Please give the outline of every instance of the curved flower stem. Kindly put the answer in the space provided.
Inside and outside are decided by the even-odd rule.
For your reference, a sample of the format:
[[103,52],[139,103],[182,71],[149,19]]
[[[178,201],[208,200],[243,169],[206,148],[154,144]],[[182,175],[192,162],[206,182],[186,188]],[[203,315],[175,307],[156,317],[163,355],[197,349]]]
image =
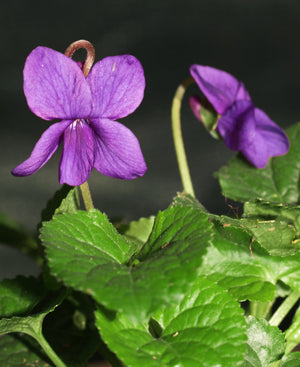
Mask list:
[[297,301],[300,297],[300,292],[298,291],[293,291],[283,302],[276,311],[273,315],[269,321],[270,325],[275,326],[279,326],[280,324],[287,315]]
[[181,125],[180,114],[181,105],[184,94],[189,85],[193,83],[194,79],[191,77],[189,77],[178,87],[173,98],[171,114],[172,124],[173,136],[178,164],[182,183],[184,191],[194,197],[195,197],[193,186],[191,179],[184,146],[182,135]]
[[95,50],[93,46],[89,41],[83,40],[78,40],[69,45],[65,52],[66,56],[71,58],[75,52],[79,49],[84,48],[87,52],[87,56],[82,68],[82,72],[86,78],[94,62],[95,56]]
[[80,186],[81,191],[83,200],[86,210],[87,211],[89,211],[94,208],[93,202],[92,199],[87,181],[81,185]]

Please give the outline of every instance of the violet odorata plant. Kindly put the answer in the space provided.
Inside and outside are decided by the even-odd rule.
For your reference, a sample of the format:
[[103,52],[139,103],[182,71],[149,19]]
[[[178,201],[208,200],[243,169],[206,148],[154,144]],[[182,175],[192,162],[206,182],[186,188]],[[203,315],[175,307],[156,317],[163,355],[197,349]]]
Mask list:
[[[43,134],[36,144],[30,157],[12,171],[15,176],[28,176],[39,170],[51,157],[61,143],[63,147],[59,170],[60,187],[43,210],[37,236],[33,235],[3,213],[0,217],[0,241],[21,251],[34,259],[40,267],[40,277],[21,276],[0,280],[0,366],[9,367],[29,366],[84,367],[100,356],[113,367],[293,367],[300,366],[300,353],[294,349],[300,342],[300,191],[299,187],[300,161],[300,125],[296,124],[284,131],[261,110],[255,107],[244,85],[228,73],[208,66],[191,65],[191,76],[178,86],[172,105],[172,128],[183,192],[177,194],[168,208],[131,222],[109,220],[107,215],[94,207],[87,182],[93,168],[111,178],[132,179],[145,175],[146,166],[138,140],[128,128],[116,121],[132,113],[140,104],[144,96],[145,80],[142,66],[135,57],[129,55],[106,57],[93,66],[94,48],[88,41],[80,40],[70,45],[64,55],[46,47],[38,47],[31,52],[26,61],[24,71],[24,91],[28,105],[34,114],[45,120],[57,120]],[[217,172],[225,204],[228,198],[241,203],[239,211],[231,201],[227,215],[212,214],[196,199],[181,130],[181,105],[188,87],[196,81],[205,98],[190,96],[190,107],[212,136],[219,138],[231,149],[240,153]],[[71,57],[80,48],[86,48],[87,56],[84,62],[75,62]],[[78,186],[81,190],[85,211],[81,207]]]

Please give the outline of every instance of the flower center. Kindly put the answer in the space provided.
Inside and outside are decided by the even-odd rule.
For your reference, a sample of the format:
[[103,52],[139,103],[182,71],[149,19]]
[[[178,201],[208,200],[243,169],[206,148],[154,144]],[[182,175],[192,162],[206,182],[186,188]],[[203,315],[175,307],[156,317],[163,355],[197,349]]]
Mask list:
[[78,128],[81,128],[86,124],[90,126],[90,121],[87,119],[77,119],[70,125],[70,129],[76,130],[74,129]]

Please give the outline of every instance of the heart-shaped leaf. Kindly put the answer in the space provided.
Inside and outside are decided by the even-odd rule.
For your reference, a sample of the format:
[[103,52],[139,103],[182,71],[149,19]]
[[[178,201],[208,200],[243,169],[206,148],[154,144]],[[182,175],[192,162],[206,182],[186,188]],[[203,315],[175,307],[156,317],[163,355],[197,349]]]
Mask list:
[[126,366],[135,367],[143,366],[152,367],[173,367],[177,366],[194,367],[208,367],[217,366],[236,367],[243,359],[246,338],[245,331],[245,322],[242,310],[239,305],[228,293],[212,282],[202,277],[198,277],[183,299],[176,306],[160,309],[154,314],[149,323],[133,324],[124,314],[111,312],[100,307],[96,313],[97,325],[104,340],[123,362]]
[[55,216],[52,221],[44,224],[41,237],[47,253],[50,268],[53,274],[67,285],[90,294],[100,303],[109,308],[124,312],[134,320],[143,320],[148,318],[150,314],[162,305],[168,305],[176,303],[183,298],[193,281],[197,276],[197,269],[201,266],[202,256],[213,234],[212,227],[207,214],[189,207],[173,206],[164,211],[159,213],[155,221],[152,233],[140,253],[135,253],[137,246],[119,234],[108,220],[106,216],[98,211],[80,212]]

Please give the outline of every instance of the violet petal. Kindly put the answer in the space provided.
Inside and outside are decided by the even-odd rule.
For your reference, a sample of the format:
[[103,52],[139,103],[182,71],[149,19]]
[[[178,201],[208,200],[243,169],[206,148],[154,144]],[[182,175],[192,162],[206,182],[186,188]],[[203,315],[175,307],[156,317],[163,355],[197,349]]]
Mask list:
[[139,143],[134,134],[127,128],[118,122],[107,119],[95,119],[90,121],[95,134],[95,160],[94,167],[101,173],[107,176],[117,178],[130,180],[140,176],[143,176],[147,169]]
[[73,120],[76,118],[87,118],[91,111],[92,98],[90,88],[82,72],[75,61],[56,51],[45,47],[38,47],[31,52],[27,58],[23,72],[24,78],[24,91],[28,105],[33,113],[45,120],[58,119],[64,119]]
[[244,146],[241,152],[250,163],[257,168],[264,168],[267,164],[269,156],[268,152],[267,143],[263,136],[259,134],[255,134],[255,139],[253,139],[252,143],[247,146]]
[[207,66],[197,65],[195,64],[190,67],[190,72],[195,81],[200,89],[216,110],[220,114],[224,114],[229,107],[238,99],[243,95],[244,95],[248,101],[250,98],[248,93],[245,89],[242,83],[241,83],[234,77],[230,74],[224,71]]
[[262,168],[267,164],[268,158],[268,150],[265,142],[261,135],[257,134],[257,127],[255,119],[255,109],[252,103],[248,101],[238,101],[221,117],[218,123],[218,130],[223,138],[226,145],[233,150],[240,151],[252,165],[258,168]]
[[243,82],[240,82],[239,85],[237,93],[235,99],[235,101],[240,100],[246,100],[251,101],[251,98],[247,90],[246,90]]
[[12,174],[15,176],[27,176],[32,174],[39,170],[45,163],[49,160],[56,150],[59,144],[64,131],[72,122],[72,121],[65,120],[51,125],[41,136],[34,148],[29,158],[19,165],[13,169]]
[[141,64],[134,56],[128,55],[107,57],[95,64],[88,76],[87,81],[90,85],[93,96],[93,117],[109,118],[113,120],[127,116],[135,110],[140,104],[144,96],[145,80],[143,69]]
[[248,160],[253,165],[258,168],[264,168],[267,164],[270,157],[282,155],[287,153],[289,148],[289,141],[286,135],[282,129],[277,125],[261,110],[257,108],[254,108],[253,113],[256,128],[255,131],[256,131],[255,136],[251,143],[243,146],[241,150],[242,153]]
[[255,108],[254,112],[256,124],[257,135],[261,135],[265,143],[265,149],[267,149],[269,157],[279,156],[287,153],[289,149],[289,140],[287,136],[283,130],[274,122],[270,119],[266,113],[260,109]]
[[255,138],[256,130],[256,125],[254,115],[254,105],[249,101],[236,101],[227,111],[224,115],[220,117],[217,125],[217,129],[220,134],[223,138],[226,145],[231,149],[237,151],[242,151],[247,145],[252,144],[253,139]]
[[252,165],[258,168],[264,168],[267,164],[269,157],[286,154],[289,148],[289,141],[284,131],[269,118],[262,110],[255,108],[251,102],[247,101],[236,101],[233,105],[220,119],[218,123],[217,128],[224,140],[226,144],[230,149],[240,151]]
[[66,183],[71,186],[78,186],[86,182],[90,175],[94,162],[94,135],[90,126],[83,120],[76,120],[66,129],[64,133],[63,150],[59,167],[59,180],[60,184]]

